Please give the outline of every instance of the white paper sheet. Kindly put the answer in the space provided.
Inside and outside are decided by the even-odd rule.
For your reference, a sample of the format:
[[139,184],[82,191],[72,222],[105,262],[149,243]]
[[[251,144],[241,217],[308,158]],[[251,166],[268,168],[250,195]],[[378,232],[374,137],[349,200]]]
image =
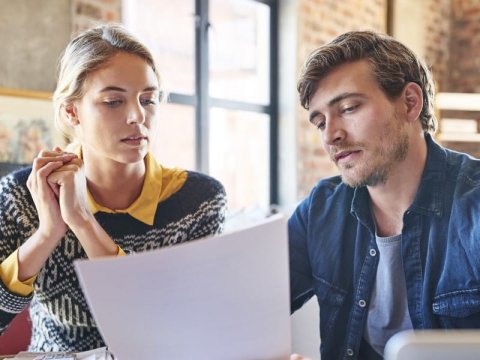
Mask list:
[[[46,359],[56,359],[61,360],[63,359],[62,354],[67,354],[69,353],[55,352],[35,352],[21,351],[14,357],[8,359],[17,360],[32,360],[45,358]],[[72,353],[74,354],[77,360],[107,360],[111,359],[107,352],[106,348],[102,347],[88,351]]]
[[75,265],[80,282],[100,331],[111,351],[121,360],[143,359],[210,360],[259,360],[288,359],[291,352],[287,230],[285,217],[276,216],[250,228],[157,250],[122,257],[88,261],[77,261]]

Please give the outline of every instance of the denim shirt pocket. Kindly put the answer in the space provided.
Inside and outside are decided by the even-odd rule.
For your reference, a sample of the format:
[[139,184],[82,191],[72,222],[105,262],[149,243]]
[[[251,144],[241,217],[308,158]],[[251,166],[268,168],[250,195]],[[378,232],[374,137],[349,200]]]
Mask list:
[[322,342],[328,342],[328,338],[334,334],[335,325],[338,320],[338,314],[344,303],[347,293],[346,291],[314,275],[313,278],[313,283],[320,309],[320,330],[323,340]]
[[462,290],[450,292],[438,295],[434,297],[432,307],[433,314],[437,316],[442,327],[447,328],[480,328],[480,288],[476,288],[474,289]]

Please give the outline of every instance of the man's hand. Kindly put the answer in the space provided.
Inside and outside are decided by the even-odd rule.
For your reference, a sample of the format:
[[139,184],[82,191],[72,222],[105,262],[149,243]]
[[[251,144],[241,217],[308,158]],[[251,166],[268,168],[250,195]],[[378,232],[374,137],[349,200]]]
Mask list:
[[309,358],[303,357],[302,355],[296,354],[292,354],[290,358],[290,360],[312,360]]

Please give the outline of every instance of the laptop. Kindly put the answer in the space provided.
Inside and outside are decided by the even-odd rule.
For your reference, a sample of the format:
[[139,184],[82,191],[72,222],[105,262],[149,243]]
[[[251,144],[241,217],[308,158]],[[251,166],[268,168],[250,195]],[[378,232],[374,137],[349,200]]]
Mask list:
[[244,228],[228,233],[156,250],[138,253],[123,257],[76,261],[75,265],[82,289],[100,332],[111,352],[120,360],[138,359],[213,360],[288,360],[291,349],[287,227],[286,219],[280,214]]
[[403,331],[396,334],[388,341],[385,348],[384,357],[385,360],[453,360],[476,360],[480,359],[480,330],[461,330],[419,330],[415,331],[411,330]]

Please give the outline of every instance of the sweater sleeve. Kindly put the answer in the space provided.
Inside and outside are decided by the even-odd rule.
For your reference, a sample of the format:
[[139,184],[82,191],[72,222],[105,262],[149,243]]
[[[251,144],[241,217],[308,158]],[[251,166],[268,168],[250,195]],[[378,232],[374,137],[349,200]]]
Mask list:
[[206,196],[200,203],[199,207],[194,215],[195,220],[190,233],[190,239],[195,239],[221,233],[223,230],[225,222],[227,200],[225,190],[222,184],[215,179],[205,176],[205,178],[198,181],[204,184],[197,184],[199,190],[195,190],[198,196]]
[[35,207],[26,186],[26,180],[30,170],[26,169],[16,173],[8,175],[0,180],[0,261],[2,264],[0,271],[3,273],[0,277],[0,334],[5,330],[10,322],[14,317],[28,306],[33,296],[33,291],[18,291],[15,280],[15,264],[17,249],[25,240],[30,237],[38,226],[38,219]]
[[17,294],[22,296],[26,296],[30,295],[33,291],[33,283],[36,279],[36,275],[24,281],[20,281],[18,278],[18,248],[0,264],[0,276],[1,280],[10,291]]

